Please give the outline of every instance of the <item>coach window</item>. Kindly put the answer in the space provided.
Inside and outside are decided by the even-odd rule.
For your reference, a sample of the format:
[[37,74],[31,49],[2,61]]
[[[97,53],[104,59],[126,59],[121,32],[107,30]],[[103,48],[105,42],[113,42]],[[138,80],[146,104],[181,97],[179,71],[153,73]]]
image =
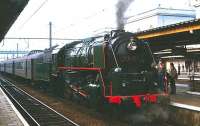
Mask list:
[[19,62],[17,63],[16,64],[16,69],[24,69],[24,62]]

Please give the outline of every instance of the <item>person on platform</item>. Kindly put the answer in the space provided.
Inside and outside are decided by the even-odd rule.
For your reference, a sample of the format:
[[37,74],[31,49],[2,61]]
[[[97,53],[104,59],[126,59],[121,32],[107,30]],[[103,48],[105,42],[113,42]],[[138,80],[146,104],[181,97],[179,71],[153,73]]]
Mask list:
[[184,65],[182,63],[182,72],[184,72]]
[[170,85],[171,91],[170,93],[172,94],[176,94],[176,90],[175,81],[177,80],[178,76],[176,68],[175,68],[173,63],[170,63],[169,76]]
[[158,72],[158,81],[160,89],[163,91],[165,90],[165,83],[164,83],[166,72],[166,68],[163,62],[161,60],[159,61]]
[[178,75],[180,75],[180,71],[181,67],[179,63],[178,65]]

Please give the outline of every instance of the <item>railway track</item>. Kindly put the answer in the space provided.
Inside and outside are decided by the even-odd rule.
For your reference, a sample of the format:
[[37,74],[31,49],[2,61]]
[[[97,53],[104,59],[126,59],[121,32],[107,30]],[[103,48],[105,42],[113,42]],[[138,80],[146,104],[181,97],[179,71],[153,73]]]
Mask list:
[[22,90],[17,87],[9,81],[5,79],[0,79],[0,86],[5,92],[11,100],[16,107],[24,117],[29,124],[31,126],[80,126],[69,119],[60,114],[54,110],[35,98],[31,96]]

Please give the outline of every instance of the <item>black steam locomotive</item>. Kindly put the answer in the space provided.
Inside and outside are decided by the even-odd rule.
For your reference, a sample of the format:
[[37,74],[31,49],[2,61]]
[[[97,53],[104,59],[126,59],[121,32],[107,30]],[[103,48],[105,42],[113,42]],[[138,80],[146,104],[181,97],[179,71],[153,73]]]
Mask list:
[[72,98],[83,99],[81,100],[89,101],[90,103],[95,105],[100,102],[103,103],[116,104],[118,105],[127,103],[132,104],[136,108],[140,108],[144,104],[149,103],[155,104],[160,102],[159,100],[169,96],[164,92],[160,92],[158,84],[158,74],[156,68],[156,64],[150,48],[148,42],[140,41],[134,37],[132,33],[126,32],[122,30],[115,30],[108,34],[103,37],[94,37],[80,41],[75,41],[69,44],[67,44],[62,48],[59,51],[57,55],[56,65],[59,71],[58,73],[57,80],[58,80],[57,85],[61,85],[59,92],[63,92]]
[[91,105],[96,107],[100,104],[109,104],[113,105],[130,104],[136,108],[140,108],[142,105],[146,105],[160,103],[164,99],[168,99],[168,95],[164,91],[160,91],[158,80],[158,73],[155,60],[150,48],[148,42],[141,41],[135,38],[134,37],[133,33],[126,32],[122,30],[114,30],[109,34],[104,35],[106,36],[93,37],[79,41],[75,41],[64,46],[56,51],[52,48],[44,51],[37,52],[21,58],[7,60],[0,63],[0,71],[8,74],[12,76],[17,76],[33,82],[39,82],[38,84],[45,88],[52,89],[54,93],[74,99],[85,101]]

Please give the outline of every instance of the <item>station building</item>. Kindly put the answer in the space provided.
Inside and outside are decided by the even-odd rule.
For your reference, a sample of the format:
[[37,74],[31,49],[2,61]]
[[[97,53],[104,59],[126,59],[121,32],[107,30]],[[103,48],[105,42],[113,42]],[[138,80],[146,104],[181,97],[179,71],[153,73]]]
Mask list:
[[200,37],[199,39],[200,33],[200,21],[199,19],[195,19],[193,20],[187,21],[173,24],[155,28],[143,31],[137,32],[136,31],[135,36],[140,39],[146,41],[148,41],[153,52],[155,56],[159,59],[163,59],[163,62],[164,60],[168,69],[169,67],[169,63],[172,62],[174,63],[177,70],[178,70],[178,66],[180,63],[180,72],[186,74],[193,74],[199,72],[200,72],[200,47],[199,49],[200,41]]
[[157,8],[140,13],[136,15],[132,16],[128,18],[126,24],[125,29],[131,32],[138,32],[154,28],[168,25],[180,22],[182,22],[194,19],[196,18],[196,15],[195,10],[191,9],[179,9],[165,8],[157,7]]
[[[199,20],[196,20],[196,16],[199,17],[200,13],[198,13],[198,6],[200,11],[200,0],[199,0],[198,4],[194,7],[190,7],[186,9],[178,9],[161,7],[159,6],[153,9],[148,10],[129,17],[126,23],[125,28],[127,31],[134,32],[138,38],[147,40],[153,43],[157,43],[154,45],[161,47],[161,49],[154,49],[154,53],[157,57],[163,59],[165,62],[168,70],[170,62],[174,63],[177,70],[179,69],[181,74],[194,74],[194,72],[200,72],[200,60],[196,57],[200,49],[200,41],[196,39],[198,34],[199,24]],[[194,2],[191,2],[191,6],[194,5]],[[194,28],[190,27],[194,25]]]

